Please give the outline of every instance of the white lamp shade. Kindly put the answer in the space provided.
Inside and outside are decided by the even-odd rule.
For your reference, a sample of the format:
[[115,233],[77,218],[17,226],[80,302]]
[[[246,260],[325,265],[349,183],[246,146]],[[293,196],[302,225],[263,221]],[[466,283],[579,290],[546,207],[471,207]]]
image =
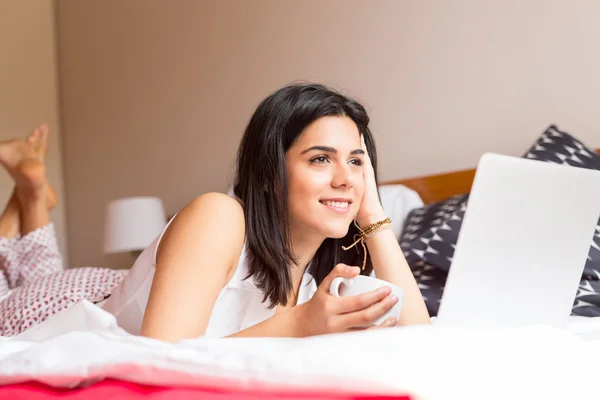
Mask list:
[[115,200],[108,204],[105,217],[104,248],[104,253],[115,253],[129,251],[143,250],[159,235],[166,225],[166,215],[161,199],[154,197],[132,197]]

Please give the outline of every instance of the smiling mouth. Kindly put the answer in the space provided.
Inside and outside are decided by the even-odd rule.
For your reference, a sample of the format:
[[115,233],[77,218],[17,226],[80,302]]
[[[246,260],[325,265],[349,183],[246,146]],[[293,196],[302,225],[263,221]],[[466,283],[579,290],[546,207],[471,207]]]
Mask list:
[[337,201],[321,200],[320,203],[337,212],[342,213],[348,212],[350,209],[351,202],[347,201]]

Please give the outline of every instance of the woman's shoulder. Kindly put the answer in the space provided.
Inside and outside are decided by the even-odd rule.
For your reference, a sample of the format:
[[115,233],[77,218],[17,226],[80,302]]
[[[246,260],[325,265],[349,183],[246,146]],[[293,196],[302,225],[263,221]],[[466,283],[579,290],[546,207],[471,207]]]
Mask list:
[[220,231],[226,232],[232,235],[237,236],[242,235],[242,240],[245,232],[245,219],[243,207],[234,197],[222,193],[214,192],[208,192],[197,197],[188,203],[180,213],[179,217],[183,218],[195,226],[205,226]]
[[230,254],[232,262],[238,259],[243,248],[245,239],[245,220],[244,211],[240,203],[235,198],[222,193],[210,192],[201,195],[189,202],[173,219],[164,235],[171,237],[193,237],[204,243],[211,243],[220,248],[221,255],[223,251]]
[[182,212],[190,208],[190,214],[196,215],[194,214],[210,211],[217,213],[222,213],[233,214],[233,218],[241,218],[244,222],[244,211],[240,202],[232,196],[226,194],[215,192],[209,192],[198,196],[186,205],[182,211]]

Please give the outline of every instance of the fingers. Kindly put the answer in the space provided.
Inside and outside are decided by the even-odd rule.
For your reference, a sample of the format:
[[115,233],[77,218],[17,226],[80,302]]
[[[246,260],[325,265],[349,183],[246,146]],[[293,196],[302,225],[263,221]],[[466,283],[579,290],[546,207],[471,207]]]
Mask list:
[[362,148],[365,152],[365,158],[368,159],[370,158],[369,154],[367,146],[366,147],[365,136],[363,135],[361,135],[361,140]]
[[354,296],[342,297],[334,299],[334,305],[332,311],[338,314],[344,314],[364,310],[378,303],[383,300],[391,294],[391,288],[384,286],[372,291]]
[[374,325],[367,328],[361,327],[355,327],[347,329],[347,331],[351,332],[355,331],[376,330],[376,329],[389,328],[397,326],[398,322],[397,318],[392,317],[385,320],[385,321],[378,325]]
[[367,328],[367,330],[371,330],[378,329],[394,327],[397,325],[398,321],[396,318],[391,317],[391,318],[386,319],[384,322],[379,325],[375,325],[371,327]]
[[332,282],[336,277],[351,278],[357,276],[360,272],[360,267],[352,267],[342,263],[336,265],[332,271],[329,274],[323,281],[321,285],[325,291],[329,292],[330,287]]
[[365,309],[341,315],[342,324],[349,327],[364,326],[372,323],[376,320],[384,315],[397,303],[398,297],[391,295]]

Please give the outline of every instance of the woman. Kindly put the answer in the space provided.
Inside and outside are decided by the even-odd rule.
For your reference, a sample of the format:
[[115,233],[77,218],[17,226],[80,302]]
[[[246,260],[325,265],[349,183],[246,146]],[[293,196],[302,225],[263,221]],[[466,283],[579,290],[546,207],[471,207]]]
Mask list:
[[[355,297],[337,298],[328,293],[331,282],[337,276],[351,278],[361,273],[374,275],[402,288],[405,292],[401,317],[387,319],[381,327],[429,323],[429,316],[417,285],[391,230],[378,197],[376,179],[376,152],[366,111],[359,103],[321,85],[308,84],[287,86],[273,93],[258,106],[246,129],[239,148],[233,196],[207,192],[191,202],[167,225],[165,230],[140,256],[129,274],[102,307],[116,316],[119,324],[132,333],[172,342],[200,336],[305,336],[348,331],[376,320],[397,302],[387,287]],[[369,238],[352,246],[359,231],[355,224],[365,230],[374,229]]]

